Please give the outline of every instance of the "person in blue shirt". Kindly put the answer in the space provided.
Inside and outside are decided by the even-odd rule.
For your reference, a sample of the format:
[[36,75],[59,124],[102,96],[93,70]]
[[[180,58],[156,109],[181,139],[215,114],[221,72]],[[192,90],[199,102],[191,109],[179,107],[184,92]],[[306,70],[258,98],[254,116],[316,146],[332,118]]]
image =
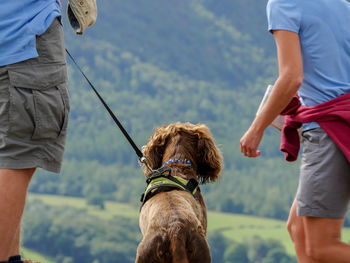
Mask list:
[[[269,30],[274,36],[276,41],[279,72],[279,76],[274,85],[273,91],[262,110],[256,117],[247,131],[240,140],[240,150],[246,157],[259,157],[261,152],[258,147],[262,139],[264,131],[288,104],[297,92],[303,106],[315,106],[339,97],[350,92],[350,1],[343,0],[269,0],[267,7],[267,13]],[[350,245],[345,243],[341,242],[341,231],[350,198],[350,165],[344,154],[316,122],[303,124],[302,137],[303,149],[298,190],[290,212],[287,227],[294,245],[299,263],[340,263],[350,262]]]
[[60,171],[64,149],[69,109],[68,90],[65,51],[63,40],[63,31],[60,19],[61,14],[60,9],[62,3],[58,0],[2,0],[0,11],[0,151],[0,263],[11,262],[22,263],[20,252],[20,223],[25,203],[28,186],[36,168],[40,167],[49,171],[58,173]]

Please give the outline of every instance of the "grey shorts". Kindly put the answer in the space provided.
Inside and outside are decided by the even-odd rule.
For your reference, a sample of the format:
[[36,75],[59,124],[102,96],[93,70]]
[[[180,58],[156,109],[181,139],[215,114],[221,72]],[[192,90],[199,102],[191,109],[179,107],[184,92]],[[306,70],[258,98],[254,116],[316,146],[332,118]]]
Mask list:
[[303,149],[300,172],[299,185],[296,198],[297,202],[297,216],[304,216],[330,218],[335,218],[340,219],[345,217],[350,199],[350,165],[343,153],[321,128],[317,128],[303,133],[302,139]]
[[9,65],[0,67],[0,168],[17,169],[40,167],[49,171],[58,173],[60,170],[64,151],[67,128],[69,108],[68,86],[62,25],[56,18],[46,32],[42,35],[37,37],[36,43],[39,57]]

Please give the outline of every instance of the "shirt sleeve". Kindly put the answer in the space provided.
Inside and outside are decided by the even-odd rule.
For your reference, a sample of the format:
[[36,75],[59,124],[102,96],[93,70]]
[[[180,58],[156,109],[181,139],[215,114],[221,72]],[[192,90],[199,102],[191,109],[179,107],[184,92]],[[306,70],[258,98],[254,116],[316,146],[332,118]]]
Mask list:
[[298,8],[295,0],[269,0],[267,7],[268,30],[271,32],[274,30],[285,30],[294,32],[299,33],[301,21],[301,13]]

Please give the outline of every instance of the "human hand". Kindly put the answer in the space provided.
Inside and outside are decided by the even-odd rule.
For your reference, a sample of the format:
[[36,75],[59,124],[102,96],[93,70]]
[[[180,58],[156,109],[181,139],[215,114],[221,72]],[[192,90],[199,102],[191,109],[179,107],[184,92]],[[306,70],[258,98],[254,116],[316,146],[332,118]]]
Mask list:
[[261,152],[258,148],[263,136],[263,132],[259,132],[252,129],[254,128],[250,127],[240,140],[240,150],[243,154],[243,155],[251,158],[260,156]]

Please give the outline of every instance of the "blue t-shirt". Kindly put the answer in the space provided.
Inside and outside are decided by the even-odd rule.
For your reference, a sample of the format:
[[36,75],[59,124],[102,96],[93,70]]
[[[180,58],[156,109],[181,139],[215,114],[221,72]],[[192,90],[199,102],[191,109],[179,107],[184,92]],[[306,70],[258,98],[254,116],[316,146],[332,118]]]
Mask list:
[[[298,92],[302,104],[308,106],[313,106],[330,100],[339,96],[350,92],[350,2],[346,0],[269,0],[267,7],[268,27],[269,31],[276,30],[286,30],[298,33],[300,40],[303,63],[303,69],[304,79]],[[309,129],[319,127],[316,122],[303,125],[305,129]]]
[[40,35],[44,33],[56,17],[60,16],[60,7],[61,5],[59,0],[1,0],[0,17],[0,66],[6,65],[14,63],[39,56],[36,50],[36,35]]

